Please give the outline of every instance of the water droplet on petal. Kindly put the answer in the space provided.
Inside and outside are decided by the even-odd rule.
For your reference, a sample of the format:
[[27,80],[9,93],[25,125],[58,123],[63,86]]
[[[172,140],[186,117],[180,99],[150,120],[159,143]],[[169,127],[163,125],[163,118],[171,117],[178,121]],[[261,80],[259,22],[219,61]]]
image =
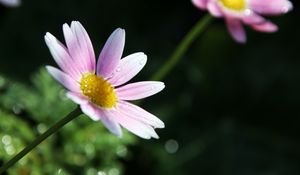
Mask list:
[[250,9],[246,9],[244,12],[245,15],[248,16],[252,15],[253,13]]
[[112,72],[111,76],[108,78],[111,78],[115,76],[115,72]]
[[121,71],[121,67],[117,67],[116,72],[120,72]]

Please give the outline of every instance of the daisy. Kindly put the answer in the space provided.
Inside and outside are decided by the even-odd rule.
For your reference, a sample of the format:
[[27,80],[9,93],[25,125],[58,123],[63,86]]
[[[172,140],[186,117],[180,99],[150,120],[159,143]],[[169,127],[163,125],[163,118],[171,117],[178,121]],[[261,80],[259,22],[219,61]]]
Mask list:
[[156,128],[164,128],[164,123],[159,119],[153,115],[139,107],[127,101],[138,100],[155,94],[159,92],[165,87],[164,83],[156,81],[143,81],[124,85],[136,75],[145,65],[148,57],[142,52],[132,54],[121,59],[122,54],[125,42],[125,30],[118,28],[112,33],[105,44],[96,63],[95,55],[91,41],[86,31],[79,22],[73,21],[69,27],[68,23],[63,25],[63,31],[66,44],[66,47],[53,36],[49,33],[46,33],[45,38],[46,43],[53,57],[61,70],[50,66],[46,66],[49,73],[68,90],[67,97],[76,103],[80,105],[82,112],[95,121],[99,120],[114,134],[121,137],[122,133],[120,125],[127,129],[138,136],[145,139],[158,138],[158,136],[154,130]]
[[246,35],[244,30],[243,25],[244,24],[248,25],[255,30],[262,32],[266,32],[270,33],[278,30],[278,27],[274,24],[259,15],[279,15],[284,14],[290,11],[293,7],[292,3],[288,0],[192,0],[193,4],[197,7],[203,10],[208,10],[213,16],[217,17],[221,17],[225,18],[229,32],[234,39],[238,42],[242,43],[246,42]]

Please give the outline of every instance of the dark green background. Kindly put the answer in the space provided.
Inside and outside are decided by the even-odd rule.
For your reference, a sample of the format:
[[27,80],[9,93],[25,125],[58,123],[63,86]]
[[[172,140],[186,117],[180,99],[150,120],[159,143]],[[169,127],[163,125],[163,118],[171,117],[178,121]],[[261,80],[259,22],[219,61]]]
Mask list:
[[[299,2],[294,2],[294,10],[287,15],[269,18],[281,27],[277,33],[271,34],[260,33],[247,29],[248,42],[243,45],[238,44],[232,40],[227,32],[223,20],[216,19],[196,41],[181,60],[164,81],[166,85],[165,91],[144,101],[143,107],[150,109],[156,105],[155,114],[165,122],[166,128],[158,131],[161,138],[157,140],[144,140],[138,139],[138,144],[129,148],[132,152],[131,159],[123,161],[125,168],[125,174],[160,174],[248,175],[300,175],[300,134],[299,130],[300,116],[300,30],[298,6]],[[126,31],[126,44],[124,56],[134,52],[143,51],[148,55],[148,62],[145,68],[134,80],[145,80],[152,76],[163,64],[186,33],[206,12],[200,11],[193,6],[189,0],[164,1],[158,0],[148,1],[132,0],[128,1],[114,0],[107,1],[93,0],[78,1],[70,0],[38,0],[34,1],[24,1],[20,7],[10,9],[0,6],[0,73],[29,84],[29,76],[41,66],[49,64],[55,64],[44,42],[44,34],[48,31],[63,41],[62,24],[77,20],[81,22],[89,33],[97,56],[110,33],[117,27],[123,27]],[[168,153],[165,149],[165,143],[171,139],[177,140],[180,149],[175,153]]]

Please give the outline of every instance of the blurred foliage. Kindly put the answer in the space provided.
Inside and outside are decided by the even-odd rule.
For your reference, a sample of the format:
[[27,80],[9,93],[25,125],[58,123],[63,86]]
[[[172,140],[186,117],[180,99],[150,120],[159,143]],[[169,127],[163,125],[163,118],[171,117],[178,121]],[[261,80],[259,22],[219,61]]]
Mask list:
[[[9,170],[9,174],[22,175],[59,174],[63,175],[80,174],[93,175],[98,173],[108,173],[112,175],[122,174],[123,170],[123,166],[120,162],[127,159],[129,154],[127,147],[135,143],[135,139],[132,135],[125,132],[123,138],[120,139],[113,135],[99,122],[94,122],[86,116],[82,116],[69,123],[57,133],[46,140],[36,148]],[[60,85],[51,78],[44,68],[33,75],[32,80],[33,87],[2,76],[0,78],[0,89],[1,93],[0,100],[0,137],[1,141],[0,154],[0,159],[2,163],[7,161],[40,134],[44,132],[49,127],[74,109],[75,105],[64,96],[65,92]]]

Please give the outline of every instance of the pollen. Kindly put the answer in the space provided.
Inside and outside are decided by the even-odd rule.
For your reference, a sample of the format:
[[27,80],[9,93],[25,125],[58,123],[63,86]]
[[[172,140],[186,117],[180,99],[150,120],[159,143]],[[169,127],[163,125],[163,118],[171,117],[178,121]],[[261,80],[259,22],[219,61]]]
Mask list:
[[98,76],[94,74],[84,74],[80,81],[80,88],[83,94],[84,95],[89,98],[91,102],[103,108],[111,108],[115,106],[117,101],[116,95],[114,89],[114,87],[107,81],[100,76]]
[[223,5],[225,7],[231,10],[240,11],[245,10],[246,8],[246,0],[219,0]]

